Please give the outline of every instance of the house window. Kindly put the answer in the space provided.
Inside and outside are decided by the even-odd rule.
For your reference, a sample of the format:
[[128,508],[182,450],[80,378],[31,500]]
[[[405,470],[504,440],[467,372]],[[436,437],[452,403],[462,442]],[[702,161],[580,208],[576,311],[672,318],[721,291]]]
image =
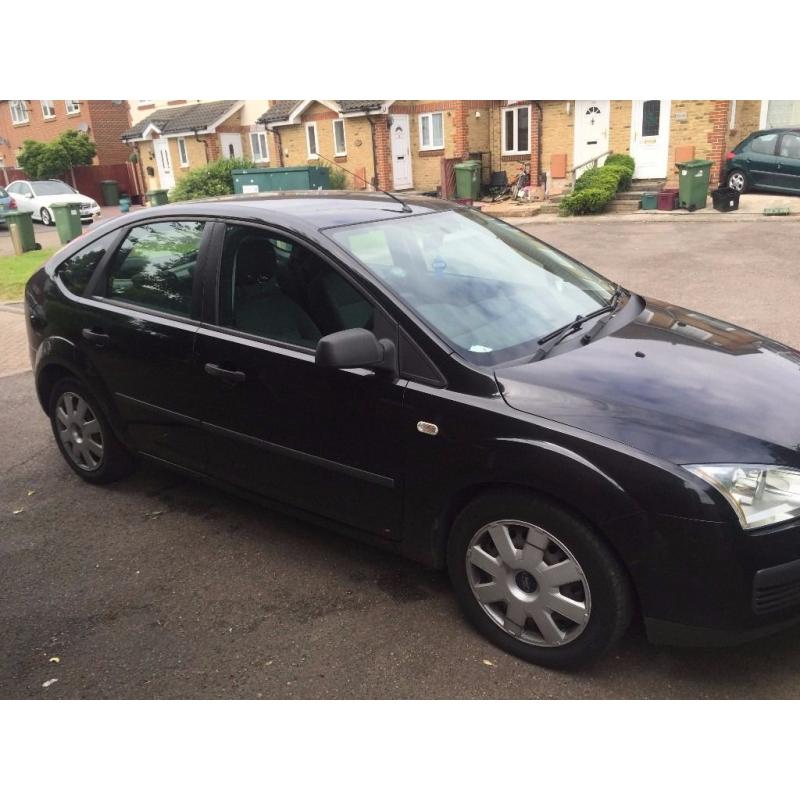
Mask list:
[[179,157],[179,162],[181,167],[185,167],[189,166],[189,161],[185,137],[179,137],[177,141]]
[[338,119],[333,121],[334,150],[335,156],[346,156],[345,124],[344,120]]
[[269,162],[269,155],[266,134],[263,132],[253,132],[250,134],[252,155],[255,162]]
[[44,119],[51,119],[55,118],[55,108],[53,100],[42,100],[41,103],[42,115]]
[[430,150],[441,149],[444,147],[443,124],[443,112],[433,112],[435,113],[419,114],[420,142],[420,150]]
[[155,101],[150,99],[138,99],[137,102],[138,106],[143,106],[150,105],[155,103]]
[[29,120],[28,112],[26,104],[24,100],[10,100],[10,107],[12,123],[16,124],[27,123]]
[[525,154],[530,153],[530,106],[521,106],[512,108],[504,108],[502,114],[502,132],[503,154]]
[[306,123],[306,132],[308,156],[309,159],[318,159],[317,138],[316,122]]
[[71,115],[76,114],[80,112],[80,103],[75,100],[65,100],[67,114]]

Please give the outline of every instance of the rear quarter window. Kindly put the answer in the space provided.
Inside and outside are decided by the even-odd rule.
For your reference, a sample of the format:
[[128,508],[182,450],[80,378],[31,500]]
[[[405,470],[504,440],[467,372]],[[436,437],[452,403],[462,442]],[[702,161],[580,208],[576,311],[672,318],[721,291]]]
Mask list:
[[58,267],[57,274],[68,290],[73,293],[79,295],[83,294],[95,269],[107,251],[112,247],[117,236],[117,232],[113,232],[102,237],[66,260]]

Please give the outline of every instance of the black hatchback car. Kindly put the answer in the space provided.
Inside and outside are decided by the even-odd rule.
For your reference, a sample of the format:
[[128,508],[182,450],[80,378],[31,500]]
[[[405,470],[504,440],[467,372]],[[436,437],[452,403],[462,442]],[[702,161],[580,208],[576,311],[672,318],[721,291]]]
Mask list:
[[605,652],[638,614],[652,640],[703,644],[738,641],[786,624],[800,613],[800,353],[732,324],[627,291],[521,230],[467,208],[436,200],[369,194],[319,193],[228,199],[160,207],[114,221],[68,245],[31,278],[26,289],[28,332],[38,394],[66,462],[84,480],[103,484],[127,473],[134,455],[295,512],[432,566],[446,566],[465,614],[486,637],[510,652],[541,665],[570,666]]
[[729,187],[741,193],[755,189],[783,193],[800,194],[800,128],[759,130],[747,137],[727,154],[723,182]]

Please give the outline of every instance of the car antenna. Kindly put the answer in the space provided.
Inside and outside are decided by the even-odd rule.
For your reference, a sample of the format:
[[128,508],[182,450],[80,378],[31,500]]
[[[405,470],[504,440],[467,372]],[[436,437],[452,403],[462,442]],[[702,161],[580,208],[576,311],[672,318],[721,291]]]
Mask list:
[[[401,198],[391,193],[387,190],[376,187],[372,187],[374,188],[390,197],[391,199],[400,204],[402,213],[413,213],[413,209]],[[337,163],[317,152],[314,155],[331,164],[335,167],[344,171],[360,181],[364,180],[364,179]]]

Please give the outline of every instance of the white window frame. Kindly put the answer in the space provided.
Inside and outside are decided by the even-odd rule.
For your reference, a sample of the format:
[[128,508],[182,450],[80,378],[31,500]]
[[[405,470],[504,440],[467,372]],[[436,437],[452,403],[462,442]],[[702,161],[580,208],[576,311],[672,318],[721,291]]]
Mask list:
[[139,99],[141,100],[137,100],[137,106],[140,107],[148,105],[152,105],[156,103],[154,102],[156,101],[147,99],[143,100]]
[[185,137],[178,137],[177,141],[177,145],[179,158],[179,165],[182,167],[189,167],[189,162],[188,151],[186,147],[186,141]]
[[[334,119],[332,122],[332,127],[334,151],[334,155],[337,157],[345,157],[347,154],[345,119]],[[343,149],[341,150],[338,149],[336,133],[337,125],[341,125]]]
[[43,119],[48,120],[56,119],[54,100],[41,100],[40,102],[41,106]]
[[317,126],[316,122],[309,122],[305,124],[306,141],[309,160],[317,160],[319,157],[317,152],[312,152],[310,143],[309,130],[313,128],[314,134],[314,138],[315,150],[318,151],[319,145]]
[[29,116],[27,106],[24,100],[10,100],[9,102],[12,124],[16,125],[21,124],[29,123]]
[[65,100],[66,112],[68,116],[75,115],[80,113],[80,103],[74,100]]
[[[254,163],[268,163],[270,159],[269,156],[269,149],[266,132],[264,131],[250,131],[250,145]],[[256,149],[254,146],[254,138],[259,141],[259,154],[257,155]]]
[[[532,105],[520,105],[518,106],[509,106],[501,108],[501,151],[503,155],[529,155],[531,151]],[[520,149],[518,138],[518,118],[520,109],[527,109],[528,117],[528,139],[525,149]],[[506,127],[507,112],[512,112],[515,149],[506,149]]]
[[[444,149],[444,112],[441,111],[418,114],[419,138],[419,147],[420,151],[427,151],[440,150]],[[442,133],[442,140],[440,144],[435,143],[433,140],[434,127],[433,129],[433,117],[437,115],[441,117],[442,121],[441,129]],[[423,120],[428,120],[428,129],[430,133],[430,143],[425,146],[423,136]]]

